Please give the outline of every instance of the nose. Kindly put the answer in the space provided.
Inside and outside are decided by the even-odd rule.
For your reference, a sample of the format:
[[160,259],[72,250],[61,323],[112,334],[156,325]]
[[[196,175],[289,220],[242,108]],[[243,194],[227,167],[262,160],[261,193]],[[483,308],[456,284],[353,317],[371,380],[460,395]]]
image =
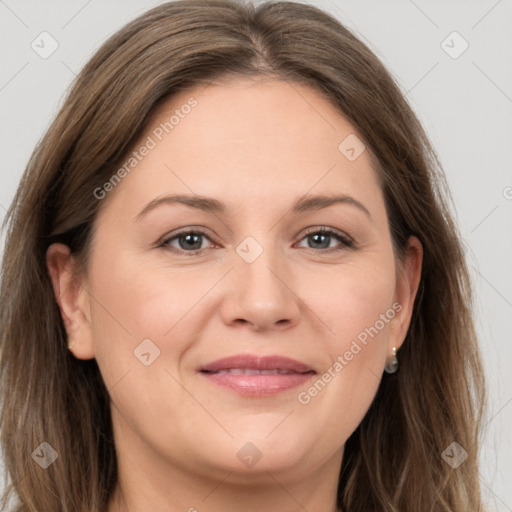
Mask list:
[[275,251],[266,249],[252,262],[247,261],[237,255],[235,259],[235,267],[230,273],[228,285],[221,309],[222,318],[226,325],[236,326],[249,325],[251,329],[258,332],[269,330],[285,330],[297,324],[301,314],[301,301],[295,290],[293,276],[287,263],[275,255]]

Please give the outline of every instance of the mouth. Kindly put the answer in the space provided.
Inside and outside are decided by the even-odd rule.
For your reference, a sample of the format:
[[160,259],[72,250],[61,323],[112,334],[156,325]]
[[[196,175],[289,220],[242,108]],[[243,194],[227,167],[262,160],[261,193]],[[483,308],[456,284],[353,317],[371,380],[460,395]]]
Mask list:
[[240,395],[260,397],[274,395],[305,383],[316,374],[315,370],[302,362],[282,356],[260,356],[249,354],[242,354],[221,359],[198,368],[198,372],[210,382],[225,388]]
[[[255,368],[230,368],[217,371],[201,370],[205,373],[215,374],[219,375],[226,374],[241,375],[239,374],[248,375],[282,375],[297,374],[298,372],[291,371],[284,369],[277,369],[267,370]],[[300,373],[310,373],[308,372],[299,372]]]

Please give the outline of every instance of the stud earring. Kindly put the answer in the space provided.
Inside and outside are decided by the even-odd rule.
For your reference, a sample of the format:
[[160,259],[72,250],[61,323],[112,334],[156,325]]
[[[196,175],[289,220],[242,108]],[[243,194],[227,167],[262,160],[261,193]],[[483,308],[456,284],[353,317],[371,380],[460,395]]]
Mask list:
[[391,360],[387,362],[384,369],[386,373],[391,374],[395,373],[398,369],[398,360],[396,356],[396,347],[392,347],[393,354]]

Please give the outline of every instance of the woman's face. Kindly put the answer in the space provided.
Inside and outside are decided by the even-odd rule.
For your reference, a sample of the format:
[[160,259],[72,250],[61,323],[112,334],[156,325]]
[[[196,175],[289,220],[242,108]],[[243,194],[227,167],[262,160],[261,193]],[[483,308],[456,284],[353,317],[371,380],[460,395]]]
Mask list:
[[329,103],[308,87],[279,81],[234,80],[180,92],[159,109],[122,171],[100,190],[91,191],[91,200],[105,201],[96,222],[89,266],[76,296],[76,309],[63,305],[76,358],[96,358],[111,397],[114,429],[121,464],[136,460],[139,468],[149,473],[169,467],[223,477],[229,472],[249,480],[269,472],[284,479],[299,477],[327,466],[339,469],[344,443],[361,421],[377,391],[387,357],[402,344],[409,323],[421,265],[421,247],[415,241],[406,256],[404,271],[397,273],[384,202],[370,158],[355,128]]

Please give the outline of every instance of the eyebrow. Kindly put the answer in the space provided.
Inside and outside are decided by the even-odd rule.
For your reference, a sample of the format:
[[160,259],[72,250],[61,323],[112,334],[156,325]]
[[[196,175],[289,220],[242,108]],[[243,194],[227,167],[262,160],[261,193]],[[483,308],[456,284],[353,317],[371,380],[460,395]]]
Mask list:
[[[205,196],[191,195],[169,195],[156,198],[145,205],[143,209],[138,213],[134,220],[138,220],[152,210],[162,205],[182,204],[205,212],[217,214],[225,213],[227,209],[225,204],[217,199]],[[318,195],[314,196],[304,196],[298,199],[292,207],[292,213],[301,213],[307,211],[312,211],[322,209],[330,206],[334,204],[348,204],[356,207],[367,215],[371,220],[371,215],[368,209],[361,203],[352,197],[344,195],[326,196],[328,195]]]

